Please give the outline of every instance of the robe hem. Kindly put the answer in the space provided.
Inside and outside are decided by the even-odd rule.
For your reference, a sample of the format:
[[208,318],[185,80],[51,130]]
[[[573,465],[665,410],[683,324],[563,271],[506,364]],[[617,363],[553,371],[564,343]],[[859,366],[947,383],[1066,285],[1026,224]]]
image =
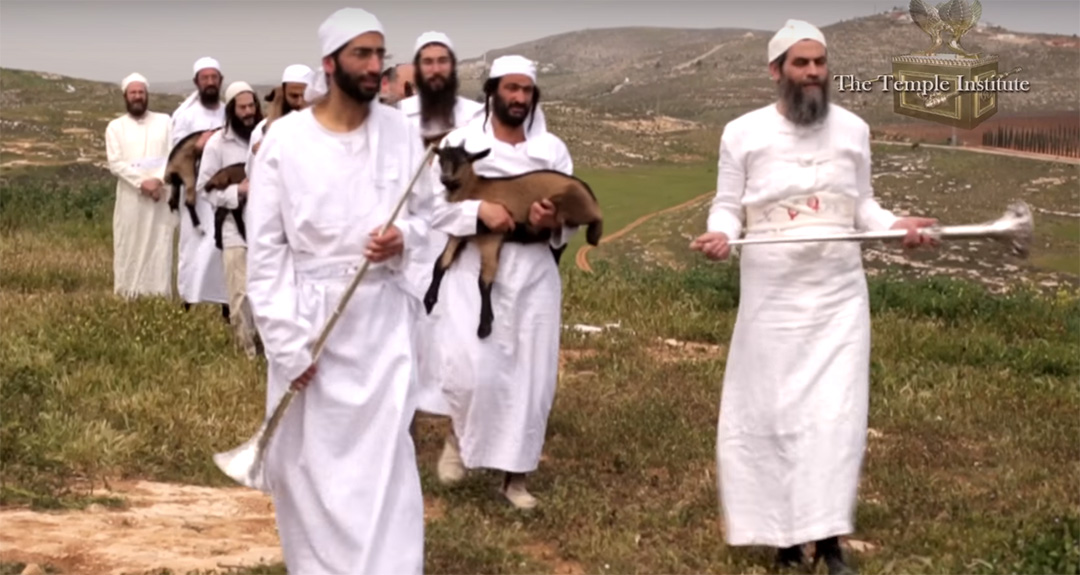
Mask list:
[[736,537],[729,535],[731,529],[725,528],[725,540],[727,545],[735,547],[754,546],[765,546],[783,548],[810,543],[832,537],[842,537],[854,533],[854,528],[852,522],[833,523],[826,527],[815,527],[801,530],[789,535],[767,534],[757,534],[743,535]]

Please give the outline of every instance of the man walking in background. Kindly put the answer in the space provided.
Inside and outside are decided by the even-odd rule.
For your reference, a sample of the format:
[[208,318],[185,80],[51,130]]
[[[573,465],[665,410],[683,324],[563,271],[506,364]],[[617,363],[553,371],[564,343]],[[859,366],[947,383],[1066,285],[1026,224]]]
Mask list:
[[105,132],[107,159],[110,172],[118,178],[113,219],[114,293],[128,299],[146,295],[172,297],[173,233],[176,224],[167,204],[168,188],[163,185],[163,178],[170,146],[170,120],[169,115],[149,110],[149,91],[147,79],[136,72],[122,80],[121,87],[127,113],[109,122]]
[[[220,251],[215,247],[212,233],[199,234],[195,229],[188,215],[181,209],[177,285],[181,299],[187,309],[192,304],[205,302],[221,304],[223,316],[228,322],[229,316],[228,297],[224,279],[223,264]],[[173,147],[193,132],[219,129],[224,123],[224,106],[220,101],[220,90],[223,78],[218,62],[214,58],[205,57],[197,60],[193,67],[196,90],[173,112],[171,131]],[[212,228],[213,216],[212,208],[202,194],[196,194],[196,209],[203,229]],[[206,132],[196,145],[199,150],[203,149],[211,134]],[[185,191],[178,190],[182,197]]]
[[[802,545],[815,542],[814,561],[824,560],[832,574],[853,572],[843,558],[838,537],[853,532],[857,490],[867,434],[870,345],[869,298],[859,242],[820,242],[747,245],[742,248],[739,310],[725,370],[718,428],[718,476],[728,545],[767,545],[779,548],[777,562],[784,568],[804,563]],[[872,190],[869,127],[860,117],[828,101],[830,80],[824,34],[806,22],[790,19],[768,44],[768,67],[779,88],[779,101],[728,122],[721,136],[717,190],[708,219],[708,231],[690,245],[713,260],[729,257],[729,241],[745,230],[750,237],[895,229],[909,230],[905,243],[910,246],[930,241],[915,230],[935,222],[925,218],[898,218],[877,203]]]
[[[263,117],[256,93],[246,82],[233,82],[227,89],[225,95],[225,128],[214,133],[208,140],[203,152],[198,177],[197,189],[203,189],[208,180],[220,170],[230,165],[246,163],[249,141],[256,123]],[[246,264],[247,252],[245,239],[238,232],[235,216],[230,212],[223,221],[221,237],[223,267],[231,311],[230,318],[236,344],[251,358],[256,357],[256,332],[254,322],[246,296]],[[222,190],[213,190],[207,194],[207,200],[213,209],[238,209],[240,200],[246,200],[250,182],[246,180]]]

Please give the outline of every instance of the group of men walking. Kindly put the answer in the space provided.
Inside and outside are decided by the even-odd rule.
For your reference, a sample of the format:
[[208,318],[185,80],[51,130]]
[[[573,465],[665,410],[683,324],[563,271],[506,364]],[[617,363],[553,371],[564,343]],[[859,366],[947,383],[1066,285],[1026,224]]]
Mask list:
[[[175,216],[164,203],[163,156],[186,135],[204,129],[199,186],[225,165],[245,163],[248,180],[200,197],[201,220],[211,222],[213,207],[235,208],[245,200],[246,239],[229,223],[221,251],[181,216],[180,293],[184,303],[213,302],[226,306],[241,346],[252,355],[260,338],[268,362],[267,413],[290,387],[300,390],[267,451],[266,468],[287,568],[294,573],[419,573],[423,571],[424,510],[411,427],[417,410],[451,420],[437,472],[443,483],[460,482],[468,469],[487,468],[504,472],[500,491],[509,503],[524,510],[538,505],[524,478],[537,468],[555,391],[561,324],[561,284],[556,253],[573,237],[550,205],[536,203],[529,223],[550,232],[548,241],[504,244],[492,299],[496,321],[490,338],[477,338],[479,253],[470,242],[447,273],[437,307],[427,315],[421,301],[447,237],[506,231],[514,224],[505,207],[484,201],[446,202],[437,164],[422,166],[426,141],[491,152],[473,165],[479,176],[499,177],[544,169],[574,172],[565,142],[547,130],[534,63],[517,55],[494,60],[480,103],[458,96],[457,58],[446,34],[428,31],[416,40],[413,60],[415,93],[391,106],[378,102],[384,76],[385,32],[376,16],[351,7],[333,13],[317,30],[322,59],[318,71],[291,65],[281,78],[287,113],[266,125],[256,93],[244,82],[231,83],[220,101],[221,69],[213,59],[199,59],[194,68],[196,91],[171,117],[147,111],[147,79],[133,74],[122,83],[128,113],[109,124],[109,165],[118,178],[115,229],[117,293],[169,295],[168,255]],[[866,287],[858,245],[839,242],[749,246],[742,252],[742,296],[724,382],[718,433],[719,483],[729,544],[776,546],[782,565],[800,564],[807,542],[832,573],[850,572],[836,537],[852,532],[856,491],[865,439],[870,338]],[[829,102],[825,39],[813,25],[792,20],[769,42],[768,67],[779,88],[779,101],[730,122],[721,137],[718,185],[706,232],[689,246],[713,260],[729,257],[729,239],[747,234],[798,234],[823,230],[908,229],[907,245],[924,243],[917,229],[933,220],[896,217],[876,204],[871,186],[868,127],[860,118]],[[314,365],[310,348],[365,259],[372,264]],[[405,208],[384,234],[381,230],[416,172],[422,173]]]

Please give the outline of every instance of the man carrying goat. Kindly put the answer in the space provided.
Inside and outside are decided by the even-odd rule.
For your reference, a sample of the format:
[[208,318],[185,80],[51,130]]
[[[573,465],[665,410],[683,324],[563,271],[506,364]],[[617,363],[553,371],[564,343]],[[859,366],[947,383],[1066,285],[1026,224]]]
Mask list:
[[[256,332],[246,295],[246,265],[247,251],[245,239],[241,234],[249,183],[245,180],[238,184],[230,185],[223,190],[207,190],[206,198],[214,210],[237,210],[241,215],[238,220],[235,212],[225,215],[221,228],[221,244],[223,267],[231,311],[230,318],[236,343],[249,357],[254,358],[256,354]],[[202,192],[209,180],[223,168],[246,162],[249,141],[254,127],[262,117],[257,95],[246,82],[235,82],[229,85],[225,93],[225,129],[214,133],[207,142],[203,152],[196,188]]]
[[[420,178],[407,205],[383,235],[379,234],[425,158],[419,135],[399,111],[375,102],[386,49],[381,23],[365,10],[346,8],[333,13],[318,29],[323,65],[305,94],[310,107],[278,119],[267,133],[253,165],[248,210],[248,294],[269,363],[268,412],[276,406],[290,385],[299,390],[267,450],[265,462],[287,572],[310,574],[374,573],[419,574],[423,569],[424,507],[414,445],[408,429],[415,411],[413,380],[413,319],[421,303],[402,275],[411,253],[424,248],[430,223],[430,193]],[[312,364],[312,347],[366,258],[371,264],[326,341],[317,366]]]
[[[481,258],[474,242],[467,243],[456,262],[445,274],[440,305],[446,307],[437,325],[444,393],[453,423],[452,454],[465,468],[489,468],[505,471],[502,493],[514,506],[524,509],[536,507],[537,501],[526,489],[525,475],[538,467],[556,386],[561,328],[561,275],[551,249],[563,247],[577,228],[560,226],[550,202],[533,203],[529,223],[549,232],[549,239],[530,243],[504,243],[492,294],[495,322],[489,338],[478,338],[476,319],[480,315],[481,299],[477,286]],[[472,165],[477,175],[490,177],[511,176],[537,170],[556,170],[570,175],[574,166],[565,143],[546,129],[534,63],[520,56],[505,56],[495,60],[483,89],[487,100],[485,114],[446,136],[442,146],[464,146],[469,153],[491,151]],[[442,186],[435,197],[433,227],[450,236],[476,235],[482,226],[494,232],[510,232],[514,221],[504,206],[480,200],[447,203]],[[461,476],[465,470],[459,469],[450,475]]]
[[[452,130],[464,126],[483,111],[483,104],[458,96],[457,60],[450,39],[444,34],[437,32],[426,32],[416,40],[414,55],[415,81],[419,94],[400,101],[398,107],[419,131],[426,145],[429,141],[440,139]],[[443,306],[438,306],[429,314],[420,314],[417,329],[418,381],[418,411],[440,416],[450,416],[449,408],[442,394],[440,380],[441,364],[438,358],[441,347],[438,342],[434,325],[442,315]],[[447,242],[447,235],[432,229],[427,250],[410,263],[410,280],[421,294],[431,281],[433,266]],[[447,439],[436,470],[441,481],[451,483],[464,478],[461,463],[451,434]],[[435,178],[435,171],[430,171],[424,175]]]

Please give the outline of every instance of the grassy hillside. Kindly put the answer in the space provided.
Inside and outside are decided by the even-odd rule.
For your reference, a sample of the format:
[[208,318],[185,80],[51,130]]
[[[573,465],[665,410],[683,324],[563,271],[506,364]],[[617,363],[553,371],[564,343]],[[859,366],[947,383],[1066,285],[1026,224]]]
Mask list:
[[[766,45],[774,31],[731,29],[695,30],[651,28],[616,28],[578,31],[489,51],[486,60],[514,52],[541,62],[540,82],[549,98],[570,100],[603,112],[659,113],[687,119],[720,122],[775,99],[775,86],[769,81],[766,66]],[[1080,50],[1075,46],[1051,45],[1058,36],[1013,33],[998,27],[984,27],[967,33],[962,41],[969,49],[999,54],[1001,73],[1020,65],[1024,70],[1016,77],[1031,80],[1032,92],[1002,97],[999,115],[1044,111],[1077,110],[1080,105]],[[928,36],[901,13],[888,13],[845,21],[822,27],[830,46],[830,73],[851,74],[867,79],[892,72],[891,57],[929,48]],[[878,92],[870,95],[836,94],[836,101],[852,109],[871,122],[897,121],[890,96]],[[463,62],[463,66],[475,79],[482,75],[480,61]],[[478,93],[479,83],[474,79],[467,88]]]
[[[79,509],[96,502],[91,511],[42,516],[58,523],[49,531],[6,532],[3,540],[55,541],[52,553],[6,544],[0,573],[19,573],[29,560],[66,574],[126,567],[129,573],[162,575],[167,551],[234,548],[273,531],[273,522],[245,523],[244,535],[231,540],[195,521],[182,542],[150,539],[155,555],[114,555],[114,548],[151,528],[150,516],[125,510],[137,504],[101,487],[141,479],[228,486],[209,456],[249,437],[262,414],[265,370],[232,351],[217,311],[206,305],[184,315],[176,303],[150,299],[127,304],[111,296],[110,182],[79,171],[36,168],[5,187],[0,247],[0,393],[5,415],[0,431],[0,505]],[[426,573],[765,573],[771,557],[765,549],[729,549],[722,543],[715,480],[715,425],[727,346],[739,298],[737,269],[688,257],[677,270],[642,259],[657,238],[686,243],[670,224],[684,222],[699,231],[701,214],[670,215],[657,233],[648,226],[605,247],[592,275],[565,265],[565,324],[622,324],[606,334],[565,333],[559,389],[541,467],[531,483],[543,506],[527,516],[511,511],[492,494],[495,477],[480,472],[452,490],[433,479],[443,427],[424,420],[418,442],[427,512]],[[1007,295],[990,295],[978,284],[936,278],[907,281],[883,273],[871,278],[874,336],[869,448],[858,508],[858,532],[848,544],[862,573],[1075,573],[1080,560],[1080,500],[1075,489],[1080,367],[1080,300],[1075,292],[1045,299],[1020,287]],[[654,193],[687,194],[701,182],[671,182],[672,171],[591,171],[615,227],[661,204]],[[929,188],[951,188],[946,153],[906,152],[935,166]],[[63,528],[77,517],[100,518],[94,537],[74,538]],[[245,571],[231,561],[217,573],[284,574],[280,565]],[[169,509],[175,513],[200,500],[187,497]],[[969,212],[947,212],[950,218],[967,220]],[[995,211],[996,200],[971,209]],[[618,256],[614,247],[637,246]]]

